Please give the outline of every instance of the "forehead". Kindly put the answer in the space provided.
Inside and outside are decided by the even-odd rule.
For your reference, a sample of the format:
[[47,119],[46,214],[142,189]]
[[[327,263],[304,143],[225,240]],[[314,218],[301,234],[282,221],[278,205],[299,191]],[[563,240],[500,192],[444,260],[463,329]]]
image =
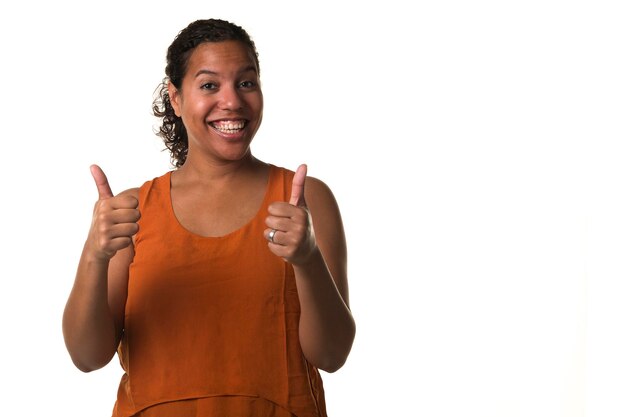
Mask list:
[[258,71],[253,53],[247,45],[239,41],[229,40],[230,41],[212,42],[205,42],[197,46],[193,51],[189,59],[187,70],[188,73],[193,75],[196,71],[204,69],[219,73],[220,72],[237,71],[252,66]]

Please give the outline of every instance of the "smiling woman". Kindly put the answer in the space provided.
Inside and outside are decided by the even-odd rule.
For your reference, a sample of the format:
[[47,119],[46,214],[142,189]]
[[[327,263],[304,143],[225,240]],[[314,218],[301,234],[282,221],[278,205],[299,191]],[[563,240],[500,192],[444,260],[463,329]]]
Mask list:
[[326,416],[324,393],[318,368],[332,373],[343,365],[351,349],[356,328],[348,304],[345,238],[340,213],[331,190],[320,180],[306,177],[306,164],[294,172],[257,160],[249,149],[262,120],[263,104],[256,47],[245,31],[232,23],[214,19],[193,22],[178,35],[168,50],[166,75],[153,111],[164,120],[159,133],[167,143],[175,170],[114,196],[100,167],[91,166],[99,194],[90,230],[63,317],[63,330],[67,348],[76,366],[86,372],[105,366],[117,352],[124,371],[113,413],[115,417],[206,416],[257,415],[284,417]]
[[199,150],[188,157],[206,158],[215,162],[239,160],[248,152],[249,146],[261,122],[262,115],[263,99],[258,78],[258,70],[248,47],[239,41],[226,41],[217,43],[205,43],[197,46],[188,63],[187,74],[179,86],[168,83],[168,95],[176,116],[181,118],[188,135],[189,146]]

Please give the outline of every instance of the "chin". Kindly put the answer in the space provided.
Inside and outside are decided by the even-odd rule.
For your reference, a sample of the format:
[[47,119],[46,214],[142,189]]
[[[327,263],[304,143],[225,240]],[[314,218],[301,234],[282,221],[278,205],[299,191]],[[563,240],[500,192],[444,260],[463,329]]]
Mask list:
[[239,152],[226,152],[222,154],[222,158],[225,160],[234,162],[236,161],[240,161],[252,155],[249,147],[246,148],[246,149]]

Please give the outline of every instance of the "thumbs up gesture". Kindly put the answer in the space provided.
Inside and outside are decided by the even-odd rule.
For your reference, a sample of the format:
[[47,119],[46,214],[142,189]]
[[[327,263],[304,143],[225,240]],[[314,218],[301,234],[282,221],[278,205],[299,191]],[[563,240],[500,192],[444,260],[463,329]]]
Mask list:
[[289,203],[285,202],[273,202],[268,209],[269,215],[265,221],[268,228],[264,232],[265,237],[268,241],[269,248],[274,254],[295,265],[306,263],[316,247],[316,242],[309,211],[307,207],[304,194],[307,166],[303,164],[299,166],[293,178],[291,195]]
[[131,195],[124,195],[114,196],[111,190],[106,176],[100,167],[93,164],[90,169],[97,187],[99,198],[94,207],[93,218],[86,246],[98,260],[108,260],[114,256],[117,251],[127,247],[132,244],[132,236],[137,233],[139,227],[137,223],[140,217],[137,198]]

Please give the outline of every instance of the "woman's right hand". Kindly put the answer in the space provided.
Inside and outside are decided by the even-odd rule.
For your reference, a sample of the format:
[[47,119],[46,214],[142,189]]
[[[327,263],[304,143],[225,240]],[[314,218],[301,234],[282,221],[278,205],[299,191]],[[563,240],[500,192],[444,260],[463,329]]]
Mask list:
[[139,227],[137,223],[140,217],[140,213],[138,209],[138,200],[134,196],[122,194],[114,196],[111,190],[106,176],[98,165],[92,165],[90,169],[98,190],[99,198],[94,207],[93,218],[87,241],[86,248],[97,260],[108,261],[114,256],[116,252],[131,245],[133,236],[137,233]]

